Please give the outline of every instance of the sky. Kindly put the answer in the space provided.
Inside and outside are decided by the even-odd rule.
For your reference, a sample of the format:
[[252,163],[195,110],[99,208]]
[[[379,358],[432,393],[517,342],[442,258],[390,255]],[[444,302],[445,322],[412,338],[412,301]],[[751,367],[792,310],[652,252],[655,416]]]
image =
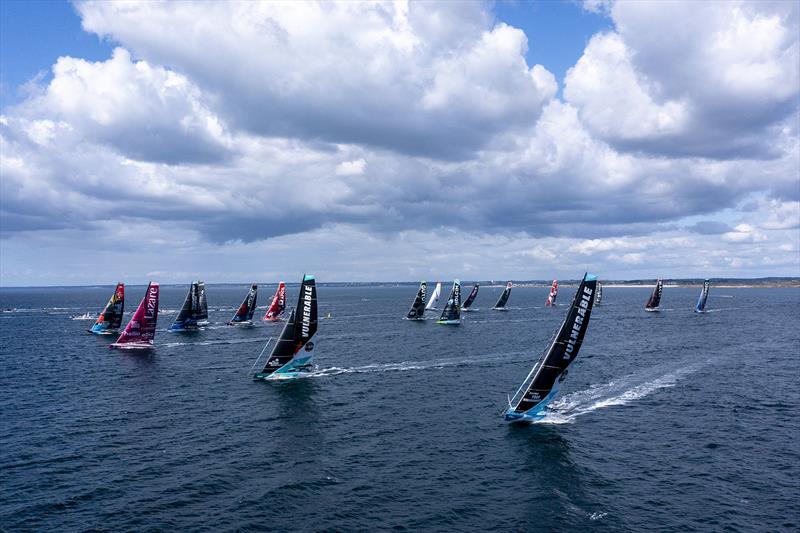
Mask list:
[[800,3],[787,1],[635,2],[592,0],[584,2],[1,2],[0,11],[0,286],[208,281],[241,283],[299,280],[305,271],[322,281],[382,281],[579,278],[586,269],[604,279],[800,276]]

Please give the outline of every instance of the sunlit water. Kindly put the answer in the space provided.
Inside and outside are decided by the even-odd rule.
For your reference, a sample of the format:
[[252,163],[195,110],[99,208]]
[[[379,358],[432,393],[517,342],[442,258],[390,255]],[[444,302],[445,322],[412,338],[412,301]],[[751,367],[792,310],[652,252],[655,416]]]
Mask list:
[[[0,314],[1,385],[0,392],[0,527],[7,530],[367,530],[604,530],[711,531],[796,530],[800,525],[799,471],[800,291],[792,289],[712,289],[706,315],[691,312],[699,290],[665,288],[661,314],[642,311],[650,289],[605,288],[603,305],[594,311],[583,348],[544,423],[511,427],[499,417],[502,409],[563,318],[575,287],[561,287],[558,309],[544,308],[547,288],[513,289],[507,313],[489,311],[501,289],[482,288],[473,311],[459,328],[401,320],[417,287],[319,287],[321,320],[316,340],[314,375],[294,382],[255,383],[246,375],[267,338],[278,333],[281,325],[261,323],[251,330],[224,326],[248,288],[210,285],[208,289],[211,326],[192,335],[165,332],[188,288],[163,286],[156,350],[149,356],[107,350],[112,338],[85,334],[91,322],[70,320],[70,315],[100,310],[113,288],[1,289],[0,307],[17,309]],[[126,322],[145,289],[128,286]],[[262,286],[259,303],[266,306],[274,287]],[[288,302],[296,301],[297,286],[288,288]]]

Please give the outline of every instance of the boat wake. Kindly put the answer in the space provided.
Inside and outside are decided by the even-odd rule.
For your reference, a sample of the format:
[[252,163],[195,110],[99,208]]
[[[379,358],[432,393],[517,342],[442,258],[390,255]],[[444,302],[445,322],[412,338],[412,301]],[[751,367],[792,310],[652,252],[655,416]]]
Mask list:
[[687,366],[671,370],[664,373],[663,367],[652,368],[640,373],[628,375],[601,385],[596,385],[582,391],[573,392],[555,400],[548,406],[545,417],[535,423],[554,424],[570,423],[578,417],[603,408],[624,405],[643,398],[661,389],[673,387],[679,381],[686,376],[695,372],[706,363],[695,363]]
[[254,339],[247,339],[215,340],[191,342],[169,342],[157,345],[156,347],[162,347],[169,348],[181,346],[198,346],[221,345],[230,345],[250,343],[265,343],[269,338],[256,338]]

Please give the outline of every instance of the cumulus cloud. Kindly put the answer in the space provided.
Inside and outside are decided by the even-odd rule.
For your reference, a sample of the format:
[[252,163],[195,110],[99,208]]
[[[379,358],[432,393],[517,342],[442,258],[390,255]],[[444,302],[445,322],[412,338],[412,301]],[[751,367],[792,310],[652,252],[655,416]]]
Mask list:
[[795,137],[797,100],[800,90],[800,45],[797,4],[784,2],[670,2],[613,2],[607,9],[616,27],[613,32],[593,37],[580,60],[566,77],[564,94],[567,100],[579,107],[582,118],[593,132],[621,149],[671,156],[697,156],[726,159],[746,157],[767,158],[781,156],[780,140],[788,124]]

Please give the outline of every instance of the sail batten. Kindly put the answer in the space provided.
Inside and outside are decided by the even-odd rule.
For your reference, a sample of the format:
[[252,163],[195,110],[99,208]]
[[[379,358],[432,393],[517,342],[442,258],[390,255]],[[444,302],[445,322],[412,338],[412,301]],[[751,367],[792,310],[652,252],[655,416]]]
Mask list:
[[544,354],[534,365],[515,393],[504,413],[504,418],[508,421],[529,421],[542,416],[541,412],[558,390],[558,384],[566,378],[567,368],[578,355],[589,321],[593,304],[597,280],[596,276],[585,274],[565,318]]
[[407,313],[406,319],[411,320],[420,320],[424,319],[424,315],[426,308],[426,295],[427,285],[425,281],[421,281],[419,288],[411,307]]

